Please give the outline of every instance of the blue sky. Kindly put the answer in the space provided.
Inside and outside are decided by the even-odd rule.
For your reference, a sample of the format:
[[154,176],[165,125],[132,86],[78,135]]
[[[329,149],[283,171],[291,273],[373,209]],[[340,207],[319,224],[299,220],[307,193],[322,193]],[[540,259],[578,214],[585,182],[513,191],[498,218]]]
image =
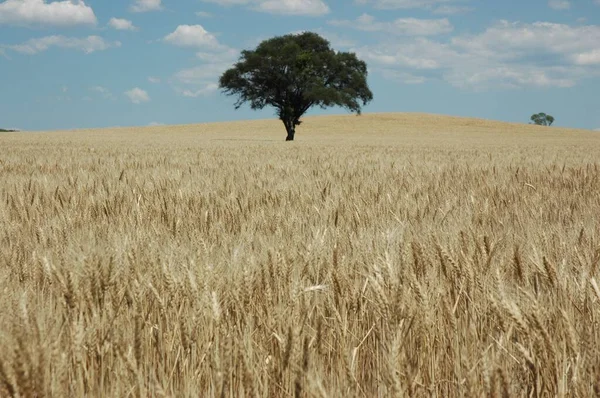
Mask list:
[[[375,98],[364,112],[422,112],[478,117],[526,123],[532,113],[545,112],[554,115],[558,126],[600,129],[600,0],[165,0],[0,0],[0,127],[36,130],[164,124],[180,124],[274,117],[274,111],[233,110],[234,99],[219,93],[216,83],[220,74],[235,62],[240,50],[254,48],[260,41],[273,36],[306,30],[315,31],[330,40],[335,49],[354,52],[369,65],[369,82]],[[344,113],[336,108],[325,111],[312,109],[309,114]]]

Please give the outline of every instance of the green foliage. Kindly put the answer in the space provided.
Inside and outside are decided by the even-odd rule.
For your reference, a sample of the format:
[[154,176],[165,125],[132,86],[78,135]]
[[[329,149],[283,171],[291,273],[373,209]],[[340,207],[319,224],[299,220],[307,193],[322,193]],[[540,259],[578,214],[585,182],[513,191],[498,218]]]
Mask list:
[[225,94],[237,96],[236,109],[247,102],[254,111],[269,106],[276,108],[278,117],[284,124],[288,133],[287,140],[293,140],[296,126],[301,123],[300,118],[313,106],[325,108],[337,105],[360,115],[361,105],[365,105],[374,98],[367,84],[367,68],[366,63],[358,59],[354,53],[337,52],[332,49],[329,42],[315,33],[307,32],[300,34],[290,34],[276,37],[263,41],[254,51],[243,50],[238,62],[221,76],[219,84]]
[[531,120],[534,124],[542,126],[551,126],[555,120],[553,116],[545,114],[546,113],[539,113],[531,116]]
[[17,130],[3,129],[0,128],[0,132],[17,132]]

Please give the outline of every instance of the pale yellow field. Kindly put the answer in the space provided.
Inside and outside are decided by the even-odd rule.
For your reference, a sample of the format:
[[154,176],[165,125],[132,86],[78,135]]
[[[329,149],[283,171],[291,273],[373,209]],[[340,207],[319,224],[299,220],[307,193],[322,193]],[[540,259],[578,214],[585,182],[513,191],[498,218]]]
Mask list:
[[309,117],[298,129],[296,142],[286,144],[283,125],[275,120],[213,124],[57,132],[0,134],[0,339],[0,396],[30,397],[141,397],[254,396],[258,397],[521,396],[592,396],[600,394],[600,233],[600,133],[417,114]]

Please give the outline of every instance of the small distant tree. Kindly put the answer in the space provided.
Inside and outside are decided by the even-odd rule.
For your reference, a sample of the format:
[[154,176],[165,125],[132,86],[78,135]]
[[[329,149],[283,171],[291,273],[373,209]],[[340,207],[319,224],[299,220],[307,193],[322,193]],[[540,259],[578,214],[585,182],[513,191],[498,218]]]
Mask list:
[[334,51],[327,40],[315,33],[306,32],[299,34],[291,34],[275,37],[264,41],[254,50],[242,52],[239,61],[220,77],[219,85],[225,94],[237,96],[236,109],[247,102],[253,110],[262,109],[267,106],[274,107],[287,132],[286,142],[294,140],[296,126],[301,124],[300,118],[313,106],[324,108],[335,106],[343,107],[352,112],[361,113],[361,104],[365,105],[374,98],[367,84],[367,65],[352,53]]
[[531,120],[533,124],[543,126],[551,126],[555,120],[553,116],[545,114],[546,113],[539,113],[531,116]]

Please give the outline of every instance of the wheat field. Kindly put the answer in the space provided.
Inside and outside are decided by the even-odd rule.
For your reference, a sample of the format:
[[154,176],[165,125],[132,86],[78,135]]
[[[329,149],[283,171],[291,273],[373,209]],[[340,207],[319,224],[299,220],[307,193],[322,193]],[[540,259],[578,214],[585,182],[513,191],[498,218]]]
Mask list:
[[284,127],[276,120],[178,126],[0,134],[0,397],[519,397],[584,397],[600,395],[600,134],[589,131],[551,128],[421,114],[367,114],[359,116],[309,116],[298,130],[297,141],[286,144]]

